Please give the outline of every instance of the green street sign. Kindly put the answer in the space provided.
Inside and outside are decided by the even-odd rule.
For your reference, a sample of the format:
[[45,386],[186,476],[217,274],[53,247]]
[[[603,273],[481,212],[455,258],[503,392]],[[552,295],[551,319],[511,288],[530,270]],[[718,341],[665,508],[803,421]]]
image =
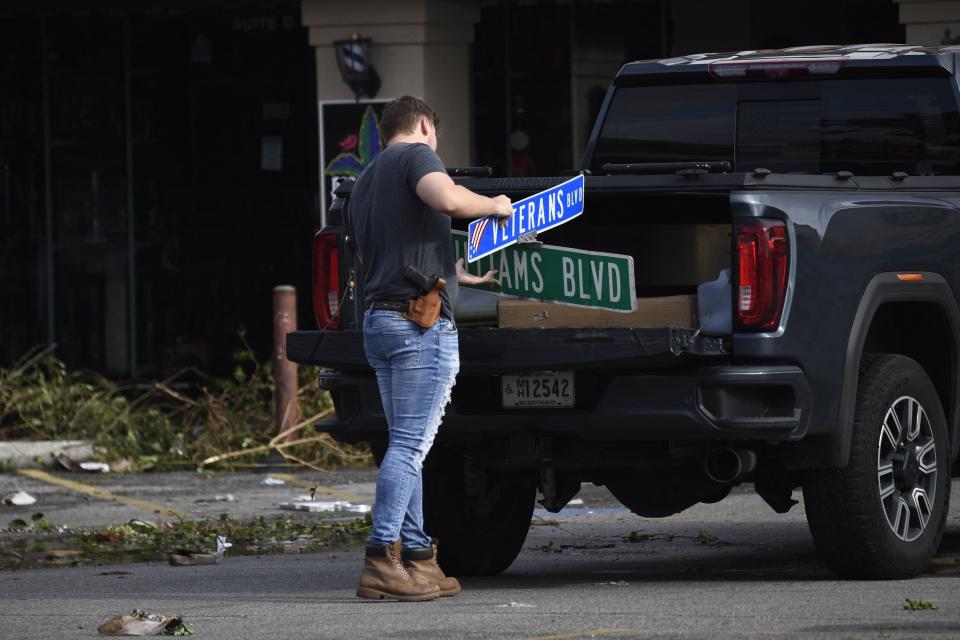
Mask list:
[[[633,256],[579,250],[556,246],[515,244],[464,266],[468,272],[480,276],[490,270],[496,270],[500,285],[480,285],[472,288],[523,298],[556,302],[578,306],[624,312],[636,310],[636,301]],[[466,232],[452,231],[454,259],[466,258]]]

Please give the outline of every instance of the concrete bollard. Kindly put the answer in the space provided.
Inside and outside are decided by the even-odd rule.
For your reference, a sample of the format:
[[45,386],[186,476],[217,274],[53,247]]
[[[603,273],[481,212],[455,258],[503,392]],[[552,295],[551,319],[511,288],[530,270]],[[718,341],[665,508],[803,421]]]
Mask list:
[[[297,329],[296,296],[296,288],[284,285],[275,287],[273,291],[273,334],[274,338],[273,361],[273,369],[275,384],[275,406],[274,417],[276,432],[280,432],[296,425],[300,419],[299,409],[297,400],[298,392],[298,369],[297,364],[288,360],[286,356],[286,334]],[[292,433],[283,439],[288,441],[298,438],[297,433]]]

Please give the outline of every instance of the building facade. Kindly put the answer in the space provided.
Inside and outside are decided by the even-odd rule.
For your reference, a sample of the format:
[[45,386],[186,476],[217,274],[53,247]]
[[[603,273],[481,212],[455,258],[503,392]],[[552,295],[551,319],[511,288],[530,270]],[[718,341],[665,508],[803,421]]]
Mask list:
[[368,57],[381,79],[377,100],[412,94],[423,96],[441,114],[440,154],[449,166],[489,165],[497,175],[550,175],[575,167],[610,78],[624,61],[700,52],[862,42],[933,44],[960,34],[960,1],[884,0],[812,0],[792,4],[741,0],[451,0],[97,1],[11,0],[0,11],[0,259],[0,366],[7,366],[35,345],[56,343],[56,353],[71,366],[89,368],[116,376],[155,376],[189,365],[225,373],[243,336],[263,355],[270,347],[272,286],[293,283],[300,291],[300,324],[310,325],[310,239],[320,219],[327,182],[320,141],[325,133],[318,105],[353,101],[356,95],[341,77],[333,42],[359,36],[370,39]]

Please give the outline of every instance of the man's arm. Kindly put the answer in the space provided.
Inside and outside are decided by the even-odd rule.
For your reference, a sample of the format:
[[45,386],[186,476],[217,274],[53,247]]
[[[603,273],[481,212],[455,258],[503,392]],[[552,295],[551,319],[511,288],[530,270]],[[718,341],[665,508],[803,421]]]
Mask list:
[[511,200],[503,194],[492,198],[476,194],[466,188],[456,184],[445,172],[432,172],[425,175],[416,183],[416,195],[434,210],[458,218],[477,218],[492,215],[505,218],[512,214]]

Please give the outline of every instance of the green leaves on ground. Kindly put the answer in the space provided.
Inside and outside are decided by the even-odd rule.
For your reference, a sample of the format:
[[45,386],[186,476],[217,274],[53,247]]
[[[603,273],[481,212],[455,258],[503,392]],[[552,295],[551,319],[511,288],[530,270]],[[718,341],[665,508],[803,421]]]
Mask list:
[[633,543],[662,540],[667,541],[672,541],[675,536],[674,535],[661,533],[657,534],[652,534],[644,533],[641,531],[631,531],[627,538],[624,539],[624,542]]
[[43,513],[34,513],[31,517],[31,521],[27,523],[24,519],[18,518],[10,521],[7,526],[10,530],[27,531],[50,531],[51,525]]
[[938,608],[928,600],[906,598],[902,607],[905,610],[919,611],[920,610],[934,610]]
[[[70,370],[47,349],[30,353],[9,369],[0,369],[0,440],[27,439],[76,439],[93,440],[99,457],[108,462],[125,461],[131,470],[187,468],[215,455],[266,444],[275,433],[273,401],[274,382],[271,362],[259,363],[241,331],[239,338],[244,347],[234,353],[235,367],[232,379],[215,378],[195,369],[184,369],[163,380],[115,382],[92,372]],[[288,450],[298,459],[324,468],[353,463],[369,464],[367,448],[342,445],[325,436]],[[319,414],[332,407],[329,394],[316,389],[317,367],[299,367],[299,407],[303,419]],[[219,464],[219,468],[252,461],[250,456]],[[302,434],[314,436],[312,425],[305,425]]]
[[718,538],[701,531],[693,538],[694,542],[706,546],[719,546],[725,544]]
[[51,544],[59,549],[76,551],[74,564],[103,564],[144,561],[165,561],[169,554],[181,549],[215,550],[217,535],[223,535],[233,545],[227,553],[227,559],[233,555],[255,555],[314,552],[362,544],[369,534],[370,526],[368,519],[335,520],[299,520],[289,516],[274,518],[259,517],[243,520],[231,519],[225,513],[217,520],[150,523],[138,520],[93,531],[74,532],[48,539],[34,535],[15,542],[0,545],[0,568],[56,564],[49,561]]

